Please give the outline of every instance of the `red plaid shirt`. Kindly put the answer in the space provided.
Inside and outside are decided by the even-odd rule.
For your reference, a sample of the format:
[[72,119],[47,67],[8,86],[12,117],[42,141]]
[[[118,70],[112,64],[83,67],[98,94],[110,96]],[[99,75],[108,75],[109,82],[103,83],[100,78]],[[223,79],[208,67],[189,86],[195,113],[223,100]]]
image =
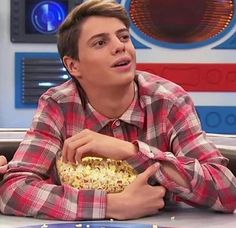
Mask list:
[[227,159],[223,157],[213,144],[207,140],[205,134],[201,129],[199,120],[192,101],[185,91],[173,83],[160,77],[143,72],[137,72],[137,81],[136,98],[125,113],[119,119],[111,120],[97,112],[88,103],[83,107],[74,82],[70,80],[60,86],[49,89],[46,93],[41,96],[31,129],[27,133],[9,166],[10,168],[0,187],[0,205],[2,213],[9,214],[68,220],[93,219],[104,219],[106,208],[106,192],[99,190],[78,190],[67,185],[59,185],[55,169],[55,161],[57,153],[61,151],[65,139],[86,128],[101,133],[129,141],[137,144],[139,151],[135,157],[130,158],[128,162],[139,172],[143,171],[149,166],[159,160],[171,162],[190,184],[191,189],[187,189],[176,184],[161,172],[156,173],[156,181],[167,188],[171,195],[170,200],[181,200],[195,206],[199,206],[221,211],[232,212],[236,207],[236,181],[234,176],[226,167]]

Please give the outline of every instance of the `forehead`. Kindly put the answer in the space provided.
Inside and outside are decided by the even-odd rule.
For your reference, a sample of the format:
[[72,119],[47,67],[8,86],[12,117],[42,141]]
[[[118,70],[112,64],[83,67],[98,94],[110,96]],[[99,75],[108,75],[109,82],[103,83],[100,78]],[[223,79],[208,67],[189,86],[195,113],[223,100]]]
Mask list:
[[126,28],[125,24],[120,20],[118,18],[110,17],[94,16],[90,16],[92,17],[88,17],[83,23],[81,27],[81,34],[80,39],[89,39],[93,36],[98,34],[107,33],[113,33],[123,28]]

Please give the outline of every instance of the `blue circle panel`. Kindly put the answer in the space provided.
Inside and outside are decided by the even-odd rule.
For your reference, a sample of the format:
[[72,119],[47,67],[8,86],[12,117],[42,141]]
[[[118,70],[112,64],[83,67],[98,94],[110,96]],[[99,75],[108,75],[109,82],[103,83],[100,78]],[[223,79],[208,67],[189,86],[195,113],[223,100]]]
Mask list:
[[206,122],[208,126],[214,128],[212,127],[216,127],[220,125],[222,120],[221,119],[221,115],[220,117],[219,113],[215,112],[211,112],[210,114],[209,112],[206,118]]
[[31,16],[32,23],[35,29],[40,33],[55,33],[57,30],[59,26],[63,21],[64,20],[66,15],[66,11],[63,7],[63,6],[53,1],[44,1],[39,3],[34,7],[32,11]]

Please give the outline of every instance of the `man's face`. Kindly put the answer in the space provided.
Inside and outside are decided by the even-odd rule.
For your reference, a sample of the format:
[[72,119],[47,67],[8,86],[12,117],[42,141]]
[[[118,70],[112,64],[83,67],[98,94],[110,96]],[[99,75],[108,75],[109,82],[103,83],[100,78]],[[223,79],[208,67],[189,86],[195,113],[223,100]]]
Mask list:
[[87,18],[82,26],[81,33],[78,43],[79,55],[79,61],[77,62],[79,71],[79,75],[78,77],[82,86],[89,88],[103,88],[126,85],[133,81],[135,73],[136,63],[136,59],[135,50],[130,38],[130,35],[128,30],[122,22],[116,18],[94,16]]

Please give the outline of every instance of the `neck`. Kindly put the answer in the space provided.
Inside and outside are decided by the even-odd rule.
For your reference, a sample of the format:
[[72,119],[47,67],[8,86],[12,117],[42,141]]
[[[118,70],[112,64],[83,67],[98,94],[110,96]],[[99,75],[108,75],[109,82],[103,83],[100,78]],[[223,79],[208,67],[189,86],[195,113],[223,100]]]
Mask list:
[[92,93],[86,93],[88,98],[89,103],[93,106],[94,109],[103,115],[113,119],[114,118],[118,118],[127,110],[133,99],[135,94],[134,81],[131,82],[133,83],[131,83],[124,88],[123,86],[118,88],[111,88],[102,90],[89,90],[94,92]]

